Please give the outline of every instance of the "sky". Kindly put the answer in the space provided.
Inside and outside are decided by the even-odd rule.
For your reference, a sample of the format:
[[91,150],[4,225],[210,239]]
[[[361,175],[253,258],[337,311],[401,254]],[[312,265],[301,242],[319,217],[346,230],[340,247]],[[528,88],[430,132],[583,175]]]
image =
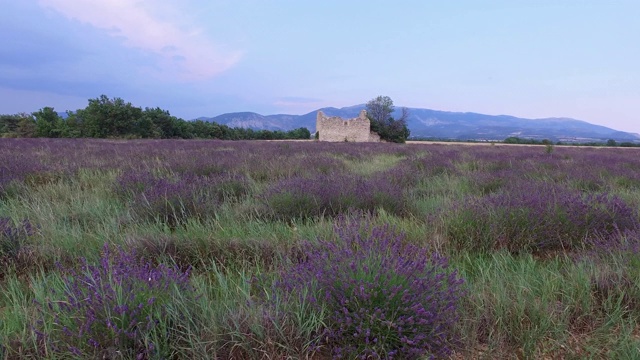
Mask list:
[[326,106],[341,107],[365,103],[379,95],[391,96],[396,106],[536,118],[565,117],[578,119],[624,131],[640,133],[640,0],[400,0],[396,1],[364,0],[0,0],[0,114],[31,112],[49,105],[59,111],[81,109],[98,96],[118,97],[139,107],[160,107],[186,120],[232,112],[251,111],[263,114],[303,114]]

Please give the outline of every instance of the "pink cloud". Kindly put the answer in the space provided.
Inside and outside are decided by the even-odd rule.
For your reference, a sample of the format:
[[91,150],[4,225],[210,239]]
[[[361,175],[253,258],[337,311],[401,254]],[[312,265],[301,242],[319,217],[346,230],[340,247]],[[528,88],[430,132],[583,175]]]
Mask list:
[[[212,77],[226,71],[239,61],[242,53],[238,51],[225,51],[208,39],[201,31],[158,18],[152,11],[158,4],[157,0],[134,1],[130,0],[39,0],[40,5],[54,10],[69,18],[107,31],[110,35],[122,38],[125,46],[141,49],[158,55],[161,60],[158,65],[161,70],[160,76],[173,76],[181,80],[193,80]],[[176,5],[171,8],[167,9],[165,4],[162,11],[180,12]]]

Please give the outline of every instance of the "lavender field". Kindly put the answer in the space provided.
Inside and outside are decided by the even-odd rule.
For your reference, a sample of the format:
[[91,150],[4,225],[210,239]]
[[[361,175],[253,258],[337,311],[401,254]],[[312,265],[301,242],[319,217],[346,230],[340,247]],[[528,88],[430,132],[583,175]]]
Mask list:
[[413,144],[168,140],[0,139],[0,358],[90,359],[356,359],[637,358],[640,351],[640,150],[632,148],[590,148]]

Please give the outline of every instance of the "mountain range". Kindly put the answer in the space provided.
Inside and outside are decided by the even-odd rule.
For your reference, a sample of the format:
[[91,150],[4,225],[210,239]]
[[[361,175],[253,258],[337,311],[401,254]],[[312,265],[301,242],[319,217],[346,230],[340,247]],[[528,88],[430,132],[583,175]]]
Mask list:
[[[570,142],[602,142],[612,139],[618,141],[640,143],[640,134],[619,131],[603,126],[591,124],[585,121],[567,118],[528,119],[505,115],[490,115],[468,112],[451,112],[417,108],[408,108],[409,112],[407,124],[411,132],[411,138],[500,141],[509,137]],[[328,116],[339,116],[343,118],[354,118],[366,106],[362,104],[342,108],[326,107],[301,115],[290,115],[284,114],[266,115],[250,112],[228,113],[213,117],[201,117],[196,120],[211,121],[231,127],[251,128],[257,130],[281,130],[286,131],[306,126],[312,133],[316,131],[316,113],[321,110]],[[400,108],[396,108],[395,117],[400,116]]]

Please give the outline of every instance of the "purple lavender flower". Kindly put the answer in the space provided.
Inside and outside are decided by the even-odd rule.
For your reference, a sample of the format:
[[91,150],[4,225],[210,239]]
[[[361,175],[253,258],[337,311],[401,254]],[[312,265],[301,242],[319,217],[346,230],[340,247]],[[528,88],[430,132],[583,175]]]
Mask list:
[[0,259],[4,257],[16,257],[24,242],[28,237],[33,235],[35,230],[31,223],[25,219],[19,225],[15,226],[10,218],[6,218],[0,217]]
[[402,215],[407,212],[407,203],[402,186],[396,185],[393,177],[375,176],[368,178],[360,176],[347,174],[335,174],[331,176],[319,175],[309,178],[296,177],[278,182],[262,194],[262,201],[265,206],[267,215],[277,219],[308,218],[320,216],[335,216],[346,213],[351,210],[357,210],[371,212],[381,208],[392,214]]
[[637,210],[625,203],[621,198],[605,193],[587,193],[551,182],[522,180],[511,182],[503,187],[502,191],[481,197],[469,197],[456,204],[451,214],[449,209],[442,214],[447,233],[454,246],[461,250],[486,251],[505,249],[515,253],[579,248],[588,243],[588,239],[598,236],[606,236],[640,226]]
[[[340,218],[335,230],[339,239],[335,241],[319,240],[317,244],[306,243],[306,256],[299,262],[284,270],[281,279],[276,285],[276,289],[283,292],[291,302],[298,296],[306,296],[304,300],[326,308],[329,313],[323,338],[335,357],[344,358],[417,358],[421,356],[443,356],[449,353],[454,338],[452,327],[458,318],[457,309],[460,298],[463,294],[462,281],[455,271],[447,270],[447,260],[406,242],[403,235],[386,226],[373,226],[366,220],[348,220]],[[312,291],[303,291],[310,287]]]
[[[91,264],[82,258],[80,268],[59,268],[65,275],[63,292],[60,299],[53,299],[40,310],[44,312],[53,312],[53,331],[46,333],[38,329],[37,323],[35,332],[41,340],[48,344],[53,351],[61,355],[66,354],[82,357],[95,357],[110,349],[115,349],[124,355],[143,354],[144,358],[155,356],[154,349],[155,345],[148,340],[151,333],[156,330],[158,319],[163,316],[164,304],[171,299],[171,291],[193,292],[189,282],[189,270],[183,272],[176,267],[162,265],[154,266],[121,249],[114,250],[105,244],[99,264]],[[158,336],[165,337],[170,335],[161,332]]]

